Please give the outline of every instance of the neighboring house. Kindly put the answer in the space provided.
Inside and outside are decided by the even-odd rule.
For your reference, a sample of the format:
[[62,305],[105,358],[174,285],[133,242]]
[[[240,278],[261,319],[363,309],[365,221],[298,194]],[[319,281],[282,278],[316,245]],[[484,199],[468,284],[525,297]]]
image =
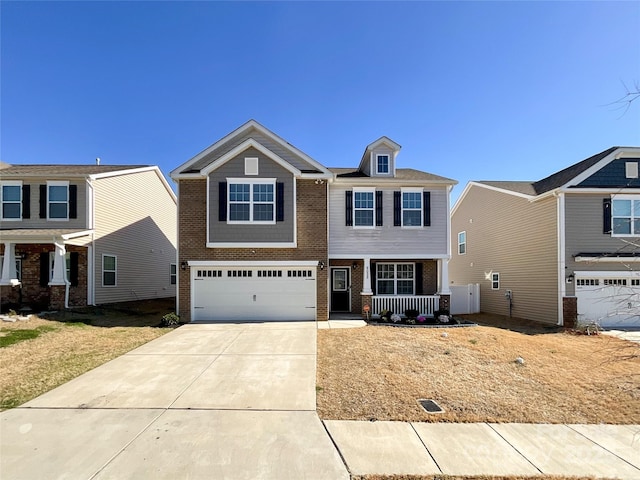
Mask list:
[[613,147],[541,180],[533,182],[507,181],[481,181],[468,183],[452,211],[452,258],[449,264],[451,281],[457,285],[481,283],[481,311],[573,327],[576,322],[597,322],[606,327],[640,326],[640,181],[639,177],[640,147]]
[[176,197],[159,169],[153,166],[93,165],[0,165],[0,255],[1,263],[0,290],[3,308],[28,306],[36,310],[60,308],[175,296],[176,279],[176,242],[177,214]]
[[384,136],[367,148],[358,169],[328,169],[252,119],[173,171],[170,176],[178,183],[179,210],[178,247],[179,268],[178,307],[182,319],[188,321],[227,320],[326,320],[330,312],[377,313],[385,307],[403,313],[405,308],[415,308],[426,314],[449,304],[446,262],[449,256],[449,193],[455,181],[413,170],[395,168],[399,145]]

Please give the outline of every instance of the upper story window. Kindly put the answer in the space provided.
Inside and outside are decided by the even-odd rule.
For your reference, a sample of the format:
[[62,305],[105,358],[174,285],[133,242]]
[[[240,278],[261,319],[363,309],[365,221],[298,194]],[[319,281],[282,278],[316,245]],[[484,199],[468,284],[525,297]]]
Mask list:
[[376,156],[376,172],[379,174],[386,174],[390,173],[389,156],[390,155],[380,155],[380,154]]
[[235,180],[229,179],[228,188],[228,223],[275,223],[275,179],[268,179],[257,181]]
[[55,220],[69,220],[69,182],[52,181],[47,183],[47,218]]
[[640,236],[640,199],[634,199],[634,197],[615,196],[612,201],[612,220],[611,224],[612,230],[612,235],[617,236]]
[[464,231],[458,233],[458,255],[462,255],[466,254],[466,232]]
[[2,206],[1,216],[2,220],[20,220],[22,217],[22,182],[16,181],[8,181],[6,182],[2,182],[2,186],[0,194]]
[[402,226],[407,227],[422,227],[422,190],[418,191],[402,191]]
[[415,269],[413,263],[378,263],[376,267],[376,290],[378,295],[413,295],[415,291],[415,278],[414,273]]
[[353,194],[354,199],[353,203],[354,219],[353,226],[370,227],[374,227],[374,208],[375,210],[374,195],[375,191],[372,189],[354,189]]

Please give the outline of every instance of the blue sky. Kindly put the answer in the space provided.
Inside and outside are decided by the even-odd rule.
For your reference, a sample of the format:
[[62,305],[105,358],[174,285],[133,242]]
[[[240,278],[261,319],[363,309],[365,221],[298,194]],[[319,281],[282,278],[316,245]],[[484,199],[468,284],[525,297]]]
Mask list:
[[249,119],[255,119],[326,166],[357,166],[366,145],[385,134],[403,146],[397,165],[424,170],[459,180],[452,199],[457,197],[468,180],[536,180],[614,145],[640,146],[640,99],[627,112],[609,104],[625,94],[624,86],[640,82],[640,2],[47,2],[1,1],[0,160],[10,163],[91,163],[100,156],[103,164],[158,164],[166,174]]

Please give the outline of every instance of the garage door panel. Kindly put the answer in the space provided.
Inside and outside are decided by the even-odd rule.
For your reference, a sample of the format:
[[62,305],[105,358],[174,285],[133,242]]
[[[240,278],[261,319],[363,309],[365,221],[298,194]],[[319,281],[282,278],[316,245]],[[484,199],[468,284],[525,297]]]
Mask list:
[[216,268],[212,276],[208,270],[199,268],[192,271],[193,305],[192,318],[197,321],[210,320],[214,321],[235,320],[316,320],[316,287],[315,268],[281,267],[267,270],[256,268],[235,269],[231,268]]
[[579,320],[586,322],[598,322],[603,328],[616,328],[620,329],[640,327],[640,283],[634,278],[627,278],[614,271],[606,276],[594,276],[576,277],[576,295],[578,303],[578,310]]

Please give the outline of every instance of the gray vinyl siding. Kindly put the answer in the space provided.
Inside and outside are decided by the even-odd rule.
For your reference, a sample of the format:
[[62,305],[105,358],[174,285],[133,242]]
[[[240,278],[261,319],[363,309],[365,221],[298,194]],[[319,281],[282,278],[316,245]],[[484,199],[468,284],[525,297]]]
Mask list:
[[[57,178],[48,179],[44,178],[39,179],[33,178],[22,179],[22,185],[30,185],[30,218],[17,221],[3,221],[3,228],[21,229],[25,228],[38,229],[46,228],[53,229],[74,229],[83,230],[87,228],[87,189],[85,179],[77,179],[69,180],[69,185],[77,185],[77,218],[65,220],[49,220],[46,218],[40,218],[40,185],[46,185],[47,181],[65,181],[65,179]],[[21,179],[8,178],[2,180],[12,181]]]
[[[267,243],[294,242],[294,179],[293,174],[254,148],[250,148],[212,172],[209,176],[209,242],[214,243],[239,242],[243,243],[256,241],[258,238],[260,243]],[[225,221],[219,221],[219,182],[227,182],[227,178],[245,178],[249,181],[264,178],[276,178],[276,183],[280,182],[284,184],[284,221],[266,225],[229,224]],[[257,157],[259,165],[259,175],[245,175],[245,157]]]
[[[565,253],[567,272],[571,273],[577,271],[629,271],[630,264],[621,262],[592,263],[586,262],[574,262],[574,256],[580,253],[597,253],[632,252],[638,249],[628,242],[638,243],[638,238],[616,237],[603,233],[603,199],[612,198],[610,194],[583,194],[567,194],[565,198]],[[567,295],[574,295],[574,284],[567,284]],[[637,264],[631,264],[631,268],[635,270]]]
[[[369,174],[373,177],[393,177],[394,167],[394,163],[393,150],[385,145],[381,145],[374,149],[370,158],[369,164],[371,173]],[[377,174],[377,155],[388,155],[389,159],[389,174]]]
[[315,170],[316,168],[299,156],[294,154],[292,151],[284,147],[270,138],[265,136],[255,129],[251,128],[242,135],[234,137],[227,142],[221,145],[190,167],[189,170],[199,170],[204,168],[218,158],[222,156],[247,140],[253,139],[281,158],[300,170]]
[[[525,198],[490,190],[472,185],[452,216],[451,237],[452,258],[449,263],[449,279],[454,285],[481,284],[481,311],[509,316],[509,303],[505,295],[507,290],[513,290],[512,316],[550,323],[558,322],[558,289],[557,268],[558,256],[556,199],[552,197],[536,202],[530,202]],[[467,246],[465,255],[458,254],[458,232],[466,231]],[[500,288],[493,291],[491,281],[491,273],[500,273]]]
[[[177,205],[154,170],[149,171],[99,179],[94,182],[95,194],[95,300],[96,304],[175,296],[175,285],[170,285],[170,265],[176,262],[177,224]],[[102,259],[104,254],[117,256],[117,283],[115,287],[103,287]]]
[[415,254],[417,258],[428,258],[435,255],[445,256],[447,252],[448,193],[446,187],[424,187],[425,191],[431,192],[431,226],[419,228],[405,228],[394,226],[394,205],[393,192],[402,190],[400,186],[377,187],[383,192],[383,225],[372,228],[356,228],[345,225],[345,192],[355,187],[344,184],[331,184],[329,196],[329,256],[342,255],[352,255],[356,258],[360,258],[364,255],[387,255],[391,253],[404,254]]

